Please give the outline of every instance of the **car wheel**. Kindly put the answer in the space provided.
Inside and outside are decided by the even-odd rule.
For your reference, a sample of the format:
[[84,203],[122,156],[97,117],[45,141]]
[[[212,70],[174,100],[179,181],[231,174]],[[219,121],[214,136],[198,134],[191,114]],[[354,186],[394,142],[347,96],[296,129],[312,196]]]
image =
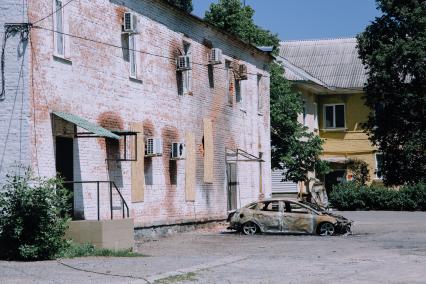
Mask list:
[[334,235],[335,231],[334,225],[328,222],[325,222],[321,224],[318,231],[319,235],[324,236],[330,236]]
[[242,232],[246,235],[254,235],[258,232],[258,228],[256,224],[252,222],[248,222],[244,224],[242,228]]

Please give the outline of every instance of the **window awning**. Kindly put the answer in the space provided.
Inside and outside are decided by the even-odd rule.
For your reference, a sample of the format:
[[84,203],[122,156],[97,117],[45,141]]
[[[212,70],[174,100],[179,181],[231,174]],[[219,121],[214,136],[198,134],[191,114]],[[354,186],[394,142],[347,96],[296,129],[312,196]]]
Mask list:
[[115,134],[112,132],[100,126],[90,122],[78,116],[69,113],[61,112],[53,112],[54,115],[69,122],[74,124],[79,127],[80,127],[97,136],[115,139],[120,139],[120,136]]

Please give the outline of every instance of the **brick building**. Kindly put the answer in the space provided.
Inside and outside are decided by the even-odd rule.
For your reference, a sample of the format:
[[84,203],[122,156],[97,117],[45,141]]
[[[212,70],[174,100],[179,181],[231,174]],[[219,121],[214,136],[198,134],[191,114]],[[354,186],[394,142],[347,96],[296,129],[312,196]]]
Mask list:
[[272,59],[271,55],[159,0],[76,0],[72,1],[56,0],[5,0],[0,5],[1,40],[7,39],[4,50],[4,96],[0,102],[0,184],[16,163],[29,165],[38,176],[54,176],[58,171],[66,180],[84,182],[68,185],[74,192],[74,216],[79,219],[92,220],[111,218],[121,218],[127,207],[136,227],[144,227],[223,219],[229,210],[270,194],[270,150],[269,77],[267,66]]

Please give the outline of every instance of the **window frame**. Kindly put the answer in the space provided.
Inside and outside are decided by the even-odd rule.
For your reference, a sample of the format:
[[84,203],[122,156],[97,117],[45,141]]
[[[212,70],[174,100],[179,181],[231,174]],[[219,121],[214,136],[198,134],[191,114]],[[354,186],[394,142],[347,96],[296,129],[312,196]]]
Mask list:
[[[383,155],[383,153],[378,152],[374,154],[375,158],[375,179],[378,180],[383,180],[383,173],[379,178],[378,173],[379,172],[378,161],[377,156],[380,155],[384,156]],[[381,168],[381,172],[383,172],[382,167],[383,169],[383,162],[382,160]]]
[[242,90],[242,81],[237,79],[234,79],[234,92],[236,100],[236,103],[240,103],[241,104],[243,103]]
[[[129,34],[128,36],[128,40],[129,60],[129,74],[130,78],[135,79],[137,79],[138,75],[138,71],[137,56],[136,52],[137,48],[137,39],[136,34]],[[133,45],[132,47],[131,40],[133,41]],[[133,66],[134,68],[134,75],[133,72]]]
[[[185,70],[181,72],[182,84],[182,91],[183,95],[187,95],[192,94],[193,90],[192,89],[192,69],[188,69],[190,70]],[[191,43],[187,41],[183,41],[183,55],[191,57],[192,53],[192,48]]]
[[[232,84],[234,84],[231,80],[235,79],[230,75],[232,75],[231,66],[232,62],[229,60],[225,60],[226,81],[226,88],[227,102],[228,106],[233,106],[233,95],[230,89]],[[234,87],[235,89],[235,86]]]
[[302,111],[303,126],[307,126],[307,105],[306,100],[303,100]]
[[[66,54],[66,50],[65,35],[64,36],[65,30],[65,20],[64,5],[63,0],[54,0],[52,1],[53,5],[53,13],[54,45],[54,55],[58,57],[65,58]],[[63,48],[59,49],[59,43],[60,39],[62,40],[61,44]],[[59,27],[58,20],[58,16],[60,15],[60,16],[61,23]],[[61,5],[61,7],[59,10],[57,7],[58,1]]]
[[319,128],[318,113],[318,105],[315,101],[313,104],[314,110],[314,130],[318,130]]
[[[323,128],[327,130],[341,130],[346,129],[346,105],[343,103],[335,103],[333,104],[324,104],[323,107]],[[343,106],[343,114],[344,116],[343,127],[336,127],[336,106]],[[326,111],[327,107],[333,107],[333,126],[331,127],[327,127],[326,122],[327,124],[326,115],[327,114]]]
[[263,98],[262,94],[261,89],[262,74],[257,74],[257,79],[256,77],[257,83],[256,81],[257,86],[256,88],[258,104],[257,109],[259,114],[262,114],[263,108]]

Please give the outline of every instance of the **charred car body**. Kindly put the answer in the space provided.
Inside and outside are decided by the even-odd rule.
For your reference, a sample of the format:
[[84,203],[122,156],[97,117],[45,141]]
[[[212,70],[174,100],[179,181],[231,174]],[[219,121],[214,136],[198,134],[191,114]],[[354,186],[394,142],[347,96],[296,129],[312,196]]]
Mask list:
[[244,207],[234,211],[230,212],[227,220],[230,224],[229,229],[240,231],[248,235],[253,235],[257,233],[303,233],[324,235],[347,234],[351,233],[351,226],[352,222],[344,217],[327,211],[317,206],[291,200],[283,199],[268,199],[262,201],[251,203]]

